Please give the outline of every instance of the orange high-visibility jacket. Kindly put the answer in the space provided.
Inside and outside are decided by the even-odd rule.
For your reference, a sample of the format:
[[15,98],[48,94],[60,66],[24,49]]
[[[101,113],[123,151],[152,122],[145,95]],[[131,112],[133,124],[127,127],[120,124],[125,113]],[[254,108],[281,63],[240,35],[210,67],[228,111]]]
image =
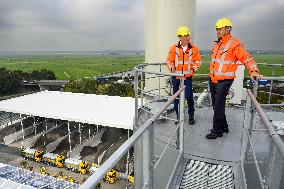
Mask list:
[[[193,76],[195,71],[201,66],[201,56],[200,56],[198,47],[193,44],[189,43],[186,51],[184,52],[182,47],[181,46],[179,41],[178,44],[175,44],[170,48],[167,60],[168,69],[171,71],[171,70],[175,70],[175,73],[183,74],[185,79],[188,77]],[[175,78],[180,79],[180,76]]]
[[238,65],[238,61],[239,61],[244,65],[246,66],[250,73],[254,71],[259,71],[255,62],[253,58],[245,49],[239,40],[235,38],[230,34],[227,35],[222,37],[221,40],[217,42],[213,48],[212,53],[212,59],[210,65],[210,72],[209,76],[211,77],[211,81],[218,84],[218,80],[230,79],[234,79],[235,77],[235,72],[237,69]]

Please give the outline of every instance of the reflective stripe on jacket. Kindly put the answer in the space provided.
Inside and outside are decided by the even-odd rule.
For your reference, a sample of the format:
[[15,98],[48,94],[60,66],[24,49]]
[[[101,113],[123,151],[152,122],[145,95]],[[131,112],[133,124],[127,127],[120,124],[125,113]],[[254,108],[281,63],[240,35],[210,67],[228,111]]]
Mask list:
[[220,80],[229,79],[234,79],[235,77],[235,72],[237,69],[238,65],[238,61],[245,65],[249,72],[257,71],[258,73],[258,69],[256,64],[254,60],[251,56],[245,49],[238,39],[235,38],[230,34],[227,35],[222,37],[222,39],[218,42],[217,42],[213,48],[212,53],[212,59],[210,65],[210,73],[209,73],[212,82],[217,83],[219,79]]
[[[178,44],[174,44],[170,49],[167,60],[168,69],[171,70],[171,69],[175,70],[175,73],[183,74],[185,79],[188,77],[193,76],[195,71],[201,66],[201,57],[199,53],[198,47],[192,44],[188,44],[188,49],[184,52],[182,47],[181,46],[179,42]],[[175,78],[180,79],[180,76]]]

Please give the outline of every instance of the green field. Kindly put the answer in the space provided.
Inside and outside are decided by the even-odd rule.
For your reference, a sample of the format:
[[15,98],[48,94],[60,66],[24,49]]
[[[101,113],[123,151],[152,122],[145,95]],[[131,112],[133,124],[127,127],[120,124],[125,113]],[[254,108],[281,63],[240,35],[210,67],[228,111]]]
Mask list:
[[26,56],[0,56],[0,67],[5,67],[10,70],[22,70],[29,73],[34,70],[38,70],[45,69],[54,71],[56,75],[57,79],[63,80],[83,78],[84,77],[89,77],[126,70],[131,69],[135,66],[144,62],[144,56],[133,55],[129,56],[117,55],[110,55],[102,56],[104,55],[90,56],[81,56],[77,55],[67,56]]
[[[121,71],[130,69],[139,64],[144,63],[144,55],[130,55],[126,56],[122,55],[16,55],[10,56],[6,55],[4,56],[0,56],[0,67],[5,67],[10,70],[22,70],[27,72],[31,72],[34,70],[39,70],[44,69],[51,70],[55,73],[57,78],[61,80],[76,79],[86,77],[98,76],[103,74]],[[278,54],[254,54],[255,61],[259,63],[280,64],[284,64],[284,55]],[[202,67],[197,73],[208,73],[210,57],[205,56],[203,59],[203,63]],[[271,76],[272,72],[272,66],[260,66],[261,73],[266,76]],[[284,67],[279,68],[275,68],[275,76],[284,75]]]

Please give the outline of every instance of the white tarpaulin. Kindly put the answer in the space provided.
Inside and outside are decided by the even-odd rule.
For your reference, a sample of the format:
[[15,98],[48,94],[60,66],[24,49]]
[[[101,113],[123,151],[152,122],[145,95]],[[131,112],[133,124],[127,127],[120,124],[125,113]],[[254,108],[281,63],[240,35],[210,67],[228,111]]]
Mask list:
[[6,100],[0,102],[0,111],[3,111],[43,117],[85,123],[127,129],[133,129],[133,124],[135,112],[135,99],[130,97],[124,97],[77,93],[62,92],[54,91],[44,91],[27,95]]

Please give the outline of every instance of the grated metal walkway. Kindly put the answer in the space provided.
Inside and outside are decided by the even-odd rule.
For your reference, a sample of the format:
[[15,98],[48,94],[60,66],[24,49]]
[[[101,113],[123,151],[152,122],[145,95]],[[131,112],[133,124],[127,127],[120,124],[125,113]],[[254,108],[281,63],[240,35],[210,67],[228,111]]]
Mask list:
[[184,172],[182,178],[179,188],[180,189],[233,189],[234,187],[234,176],[233,171],[231,166],[221,165],[212,164],[203,162],[201,161],[189,160],[187,164]]

